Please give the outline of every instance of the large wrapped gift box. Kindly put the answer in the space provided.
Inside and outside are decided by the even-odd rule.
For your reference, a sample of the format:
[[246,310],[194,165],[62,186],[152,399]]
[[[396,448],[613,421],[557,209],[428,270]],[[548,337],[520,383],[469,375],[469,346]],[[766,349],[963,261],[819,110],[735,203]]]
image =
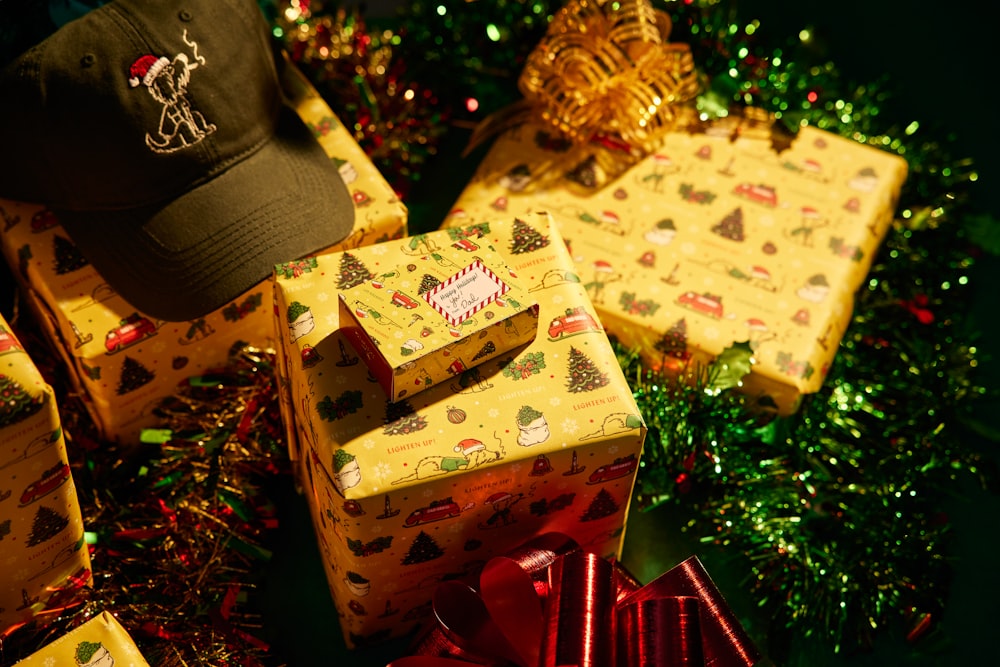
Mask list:
[[83,519],[71,472],[54,392],[41,375],[6,322],[0,317],[0,473],[0,588],[0,632],[40,617],[47,608],[61,608],[81,587],[91,585],[90,552],[85,544]]
[[[574,271],[566,247],[548,215],[536,214],[516,218],[497,218],[470,228],[437,231],[408,239],[318,257],[315,271],[295,278],[276,276],[276,315],[281,336],[279,372],[287,417],[299,439],[296,454],[330,585],[348,644],[355,647],[405,633],[430,620],[432,594],[438,582],[474,573],[481,564],[543,531],[563,532],[591,552],[612,558],[620,554],[626,516],[646,429],[613,350]],[[536,340],[436,384],[406,400],[391,402],[339,330],[338,291],[410,263],[411,253],[427,254],[463,238],[507,254],[509,265],[539,304]]]
[[[225,363],[231,346],[240,342],[268,348],[274,345],[272,280],[267,279],[217,311],[192,321],[167,322],[148,317],[121,298],[86,261],[50,211],[39,205],[0,200],[3,223],[0,246],[22,287],[27,302],[66,363],[77,391],[104,439],[135,442],[141,430],[155,423],[154,407],[184,379]],[[406,235],[407,210],[358,144],[300,72],[289,65],[282,80],[301,118],[311,127],[331,158],[341,164],[340,171],[352,194],[356,209],[355,227],[349,236],[328,251],[349,248]],[[310,271],[313,264],[309,258],[291,258],[276,270],[292,275]]]
[[130,635],[116,618],[108,612],[102,612],[51,642],[26,658],[16,663],[16,667],[49,667],[55,665],[71,667],[113,667],[117,664],[129,667],[148,667],[148,663],[143,657]]
[[628,347],[639,350],[648,365],[691,377],[733,343],[748,343],[756,361],[743,389],[784,414],[794,411],[801,397],[819,389],[850,319],[855,292],[861,285],[892,219],[908,164],[896,155],[807,125],[793,135],[770,126],[759,114],[749,112],[712,123],[695,123],[667,134],[657,150],[623,169],[621,147],[595,143],[580,146],[561,140],[543,127],[527,124],[500,134],[457,201],[444,226],[463,226],[507,212],[551,211],[571,251],[575,268],[608,332]]

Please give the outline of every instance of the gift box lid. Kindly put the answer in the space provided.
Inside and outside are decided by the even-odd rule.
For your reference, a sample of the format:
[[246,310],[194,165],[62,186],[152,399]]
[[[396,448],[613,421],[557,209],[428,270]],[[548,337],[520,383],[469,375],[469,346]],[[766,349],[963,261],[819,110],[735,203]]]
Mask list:
[[340,293],[341,309],[340,325],[345,335],[392,400],[410,396],[534,339],[537,328],[537,303],[521,285],[515,273],[492,245],[462,238],[433,252],[416,256],[398,267],[378,274]]

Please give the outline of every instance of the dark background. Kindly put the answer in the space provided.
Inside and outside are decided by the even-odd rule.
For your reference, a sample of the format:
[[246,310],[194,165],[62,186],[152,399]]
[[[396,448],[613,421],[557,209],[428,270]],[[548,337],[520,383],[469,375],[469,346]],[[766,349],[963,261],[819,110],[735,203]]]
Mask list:
[[[742,18],[758,18],[770,35],[793,35],[811,26],[816,39],[847,79],[861,83],[887,76],[894,93],[885,118],[900,121],[918,120],[926,133],[945,138],[953,155],[971,157],[982,175],[972,194],[977,208],[1000,219],[1000,172],[995,102],[996,37],[989,21],[990,4],[963,0],[947,3],[924,0],[841,0],[837,2],[743,1]],[[827,647],[801,642],[794,665],[942,665],[993,664],[998,654],[994,637],[997,615],[994,601],[1000,594],[1000,568],[996,568],[1000,525],[1000,498],[969,483],[941,502],[953,525],[955,577],[945,611],[931,636],[919,645],[908,645],[897,632],[885,632],[871,654],[834,657]],[[266,607],[262,634],[291,665],[342,665],[380,667],[403,651],[400,643],[352,653],[345,650],[304,501],[290,484],[277,484],[273,490],[281,518],[275,553],[261,591]],[[626,537],[625,565],[645,581],[699,550],[699,546],[666,527],[678,525],[679,518],[664,509],[632,515]],[[411,230],[435,229],[475,166],[457,156],[465,137],[458,132],[429,165],[422,183],[410,194]],[[987,256],[978,262],[972,275],[977,297],[968,305],[967,315],[982,334],[979,342],[982,372],[989,387],[1000,387],[1000,347],[993,336],[1000,328],[995,291],[1000,272],[998,258]],[[702,560],[752,633],[762,625],[740,584],[740,575],[707,556]],[[10,275],[0,266],[0,313],[11,318],[14,288]],[[364,6],[369,18],[390,17],[398,0],[373,0]],[[979,411],[983,416],[995,414],[1000,405],[995,398],[983,402]],[[995,456],[995,444],[981,443]]]

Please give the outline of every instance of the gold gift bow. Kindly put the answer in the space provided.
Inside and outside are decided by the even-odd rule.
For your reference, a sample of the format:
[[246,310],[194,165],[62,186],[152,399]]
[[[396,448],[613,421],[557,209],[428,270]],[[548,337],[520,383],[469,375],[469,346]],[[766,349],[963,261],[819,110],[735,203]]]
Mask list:
[[678,106],[698,95],[700,85],[689,45],[666,42],[673,25],[669,15],[653,8],[649,0],[571,0],[553,17],[545,36],[529,56],[518,82],[523,99],[486,118],[475,128],[466,153],[493,135],[530,121],[537,121],[552,128],[575,144],[582,144],[596,137],[612,137],[634,154],[646,154],[654,148],[658,140],[676,123]]

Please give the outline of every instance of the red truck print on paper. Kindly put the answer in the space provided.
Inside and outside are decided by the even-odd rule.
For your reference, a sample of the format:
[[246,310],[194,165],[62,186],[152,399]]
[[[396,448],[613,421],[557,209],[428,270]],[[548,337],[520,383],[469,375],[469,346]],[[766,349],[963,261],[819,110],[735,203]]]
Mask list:
[[741,183],[734,188],[733,194],[758,203],[771,207],[776,207],[778,204],[777,196],[775,190],[772,186],[761,184],[756,185],[749,183]]
[[441,500],[434,501],[428,506],[413,511],[407,518],[403,524],[407,527],[413,527],[418,525],[443,519],[458,517],[462,511],[459,505],[452,500],[453,499],[449,497]]
[[688,291],[678,297],[677,302],[681,305],[700,313],[716,318],[722,318],[723,314],[723,308],[721,298],[717,296],[708,293],[698,294],[692,291]]
[[25,506],[53,491],[70,478],[70,467],[65,463],[59,462],[49,469],[43,472],[39,479],[27,486],[23,492],[20,499],[20,505]]
[[638,462],[636,456],[633,454],[626,457],[617,458],[610,464],[600,466],[591,474],[588,480],[588,484],[595,484],[602,483],[630,475],[635,472]]
[[479,249],[479,245],[466,238],[455,241],[452,245],[453,247],[460,250],[464,250],[468,252],[473,252]]
[[582,306],[571,309],[567,309],[565,314],[552,320],[548,330],[548,335],[551,340],[555,340],[569,336],[590,331],[600,331],[600,326],[594,318]]
[[391,301],[394,305],[408,309],[413,309],[418,306],[418,302],[411,297],[402,292],[394,291],[391,294]]
[[140,316],[137,312],[121,320],[119,326],[107,332],[105,340],[105,347],[109,354],[119,351],[124,348],[139,342],[145,338],[156,334],[156,326],[150,319]]

